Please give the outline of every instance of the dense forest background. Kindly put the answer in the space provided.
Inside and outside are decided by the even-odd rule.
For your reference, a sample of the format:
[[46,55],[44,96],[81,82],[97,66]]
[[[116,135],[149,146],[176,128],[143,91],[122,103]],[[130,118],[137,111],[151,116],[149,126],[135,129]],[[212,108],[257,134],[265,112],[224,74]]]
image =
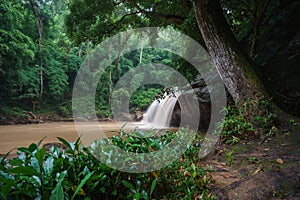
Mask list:
[[[29,111],[40,113],[55,114],[62,117],[68,117],[72,116],[71,109],[72,87],[78,70],[86,56],[92,49],[104,39],[117,33],[131,28],[149,26],[172,27],[190,36],[204,46],[204,42],[199,30],[191,1],[163,1],[157,0],[152,2],[142,1],[116,1],[108,0],[104,1],[54,0],[0,0],[0,113],[2,117],[22,115]],[[240,51],[245,55],[259,76],[277,105],[287,112],[299,116],[300,100],[299,36],[299,12],[300,2],[291,0],[279,0],[245,1],[221,0],[224,15],[239,44]],[[138,50],[122,55],[122,44],[126,43],[126,36],[120,39],[120,52],[111,52],[120,55],[105,73],[99,83],[96,99],[97,116],[103,118],[109,117],[111,113],[110,106],[112,89],[120,77],[127,71],[142,63],[159,63],[171,66],[185,75],[192,82],[197,75],[188,63],[169,52],[160,51],[153,49],[143,49],[142,43]],[[131,98],[131,111],[138,109],[145,110],[155,97],[163,88],[158,85],[147,85],[139,88]],[[141,82],[145,77],[135,77],[133,82]]]
[[[1,126],[1,143],[11,150],[17,143],[20,147],[0,156],[0,199],[218,199],[300,199],[299,119],[288,114],[300,117],[300,70],[299,66],[300,26],[300,0],[73,0],[0,0],[0,124],[39,123],[49,119],[67,121],[72,123],[50,123],[51,134],[41,127],[48,124],[28,126]],[[207,91],[203,102],[198,98],[201,115],[198,132],[189,145],[184,142],[192,135],[190,129],[168,130],[164,133],[157,129],[128,131],[123,127],[118,131],[109,126],[109,132],[116,135],[85,145],[83,140],[93,138],[93,134],[86,137],[80,133],[80,138],[69,142],[59,136],[74,137],[62,126],[55,129],[58,124],[73,124],[72,111],[72,92],[74,83],[84,89],[75,102],[75,107],[91,120],[89,107],[94,108],[92,95],[88,95],[90,80],[75,82],[77,73],[83,62],[96,60],[88,56],[104,40],[110,42],[110,37],[117,34],[117,48],[100,49],[97,53],[116,58],[113,62],[108,62],[105,71],[87,67],[83,73],[89,77],[101,77],[96,88],[95,103],[97,117],[108,120],[112,117],[113,93],[130,97],[126,89],[114,90],[119,80],[125,73],[141,64],[146,64],[150,69],[157,63],[172,67],[186,77],[196,91]],[[184,59],[170,52],[144,46],[144,42],[152,44],[165,42],[169,35],[157,36],[161,27],[178,31],[191,37],[205,48],[210,55],[217,71],[227,89],[227,104],[220,113],[224,112],[227,116],[210,127],[204,137],[203,133],[209,122],[213,122],[214,103],[209,103],[210,96],[208,88],[195,69]],[[153,100],[173,90],[157,84],[150,84],[139,87],[130,98],[130,110],[131,114],[146,110]],[[129,86],[139,86],[150,77],[143,73],[133,73],[130,80],[126,79],[122,84]],[[159,27],[153,31],[128,34],[130,30],[142,27]],[[163,71],[150,71],[159,81],[171,77]],[[183,51],[191,50],[178,39],[171,44]],[[179,115],[176,126],[180,123],[181,111],[177,103],[172,114]],[[166,167],[161,165],[170,157],[176,157],[175,161]],[[126,158],[115,148],[110,148],[111,144],[126,151]],[[164,155],[153,162],[146,155]],[[138,38],[141,44],[130,43],[129,37]],[[50,139],[55,133],[59,134],[58,143]],[[140,161],[127,156],[136,152]],[[34,142],[38,137],[42,140],[23,147],[26,142]],[[201,56],[191,54],[197,62]],[[193,111],[184,113],[193,117]],[[124,107],[120,99],[117,106]],[[132,45],[138,50],[129,51]],[[17,128],[14,135],[10,128]],[[180,156],[176,154],[186,149]],[[152,166],[162,166],[159,170]],[[160,154],[160,150],[169,152]],[[144,161],[151,162],[144,166]],[[178,145],[173,146],[174,139]],[[209,154],[205,159],[201,156]]]

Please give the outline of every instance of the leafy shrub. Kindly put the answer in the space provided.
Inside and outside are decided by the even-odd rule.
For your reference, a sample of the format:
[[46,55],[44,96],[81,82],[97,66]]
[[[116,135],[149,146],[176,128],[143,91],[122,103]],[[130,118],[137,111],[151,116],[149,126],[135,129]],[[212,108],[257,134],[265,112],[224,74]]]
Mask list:
[[[40,147],[41,141],[37,144],[31,144],[28,148],[22,147],[18,148],[18,157],[7,161],[6,156],[1,159],[0,170],[0,198],[3,199],[104,199],[193,199],[199,195],[207,195],[207,185],[209,182],[205,175],[205,171],[194,163],[198,151],[201,138],[198,135],[194,142],[182,156],[170,165],[159,170],[146,173],[129,173],[123,172],[110,168],[97,160],[90,152],[90,151],[81,145],[79,139],[75,142],[69,143],[62,138],[58,138],[60,142],[67,146],[67,149],[61,149],[57,146],[53,146],[48,150],[44,147]],[[143,138],[135,137],[122,131],[119,136],[115,136],[108,140],[112,143],[128,151],[145,152],[161,149],[176,136],[168,131],[166,135],[149,138]]]
[[0,106],[0,114],[4,116],[15,116],[26,117],[25,110],[22,110],[24,109],[18,107],[14,107]]
[[96,116],[99,118],[108,118],[111,114],[111,110],[110,112],[109,108],[105,108],[101,109],[97,109],[96,112]]
[[65,105],[61,105],[57,107],[57,111],[56,111],[58,115],[64,117],[68,117],[72,116],[72,105],[73,104],[69,103]]

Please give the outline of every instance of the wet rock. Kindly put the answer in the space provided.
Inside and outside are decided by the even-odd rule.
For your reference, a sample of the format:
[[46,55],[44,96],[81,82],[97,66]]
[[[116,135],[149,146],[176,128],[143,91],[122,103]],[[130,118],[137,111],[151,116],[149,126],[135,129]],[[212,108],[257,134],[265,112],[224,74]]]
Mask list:
[[[191,84],[191,85],[193,89],[186,92],[184,93],[187,95],[191,95],[195,94],[197,99],[199,103],[199,107],[200,117],[198,129],[203,131],[207,129],[209,125],[210,121],[211,109],[211,101],[209,91],[207,85],[206,85],[204,80],[201,76],[197,76],[196,80]],[[177,102],[174,108],[170,124],[172,126],[179,126],[180,124],[181,112],[179,103]],[[217,75],[211,75],[211,79],[212,79]],[[193,112],[188,114],[193,115]],[[187,114],[189,113],[184,113]]]
[[134,120],[137,121],[141,121],[143,118],[143,112],[137,109],[134,114]]
[[178,127],[180,125],[181,117],[181,112],[180,107],[178,102],[177,102],[174,107],[174,108],[170,122],[170,126],[173,127]]

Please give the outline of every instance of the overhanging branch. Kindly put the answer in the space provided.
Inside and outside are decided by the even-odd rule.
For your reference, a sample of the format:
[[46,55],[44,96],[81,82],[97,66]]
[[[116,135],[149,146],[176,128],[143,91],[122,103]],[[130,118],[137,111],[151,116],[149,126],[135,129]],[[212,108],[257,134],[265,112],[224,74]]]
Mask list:
[[135,2],[133,0],[132,4],[133,3],[135,7],[140,13],[152,15],[156,16],[161,17],[164,19],[166,19],[178,24],[183,23],[186,18],[187,17],[184,17],[176,15],[166,14],[160,13],[153,11],[149,11],[142,8]]

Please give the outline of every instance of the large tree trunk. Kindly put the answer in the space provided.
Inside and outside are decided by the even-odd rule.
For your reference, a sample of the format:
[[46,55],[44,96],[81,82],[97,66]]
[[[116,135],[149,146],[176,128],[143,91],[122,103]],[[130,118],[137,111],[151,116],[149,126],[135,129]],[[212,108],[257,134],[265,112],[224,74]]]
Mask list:
[[[257,100],[268,96],[267,92],[245,56],[243,54],[238,45],[238,43],[224,17],[219,0],[197,0],[194,4],[195,13],[198,25],[201,32],[207,48],[220,75],[225,85],[238,106],[241,106],[245,100]],[[265,112],[260,108],[251,108],[251,114],[245,113],[245,116],[249,116],[251,118],[260,113]]]

